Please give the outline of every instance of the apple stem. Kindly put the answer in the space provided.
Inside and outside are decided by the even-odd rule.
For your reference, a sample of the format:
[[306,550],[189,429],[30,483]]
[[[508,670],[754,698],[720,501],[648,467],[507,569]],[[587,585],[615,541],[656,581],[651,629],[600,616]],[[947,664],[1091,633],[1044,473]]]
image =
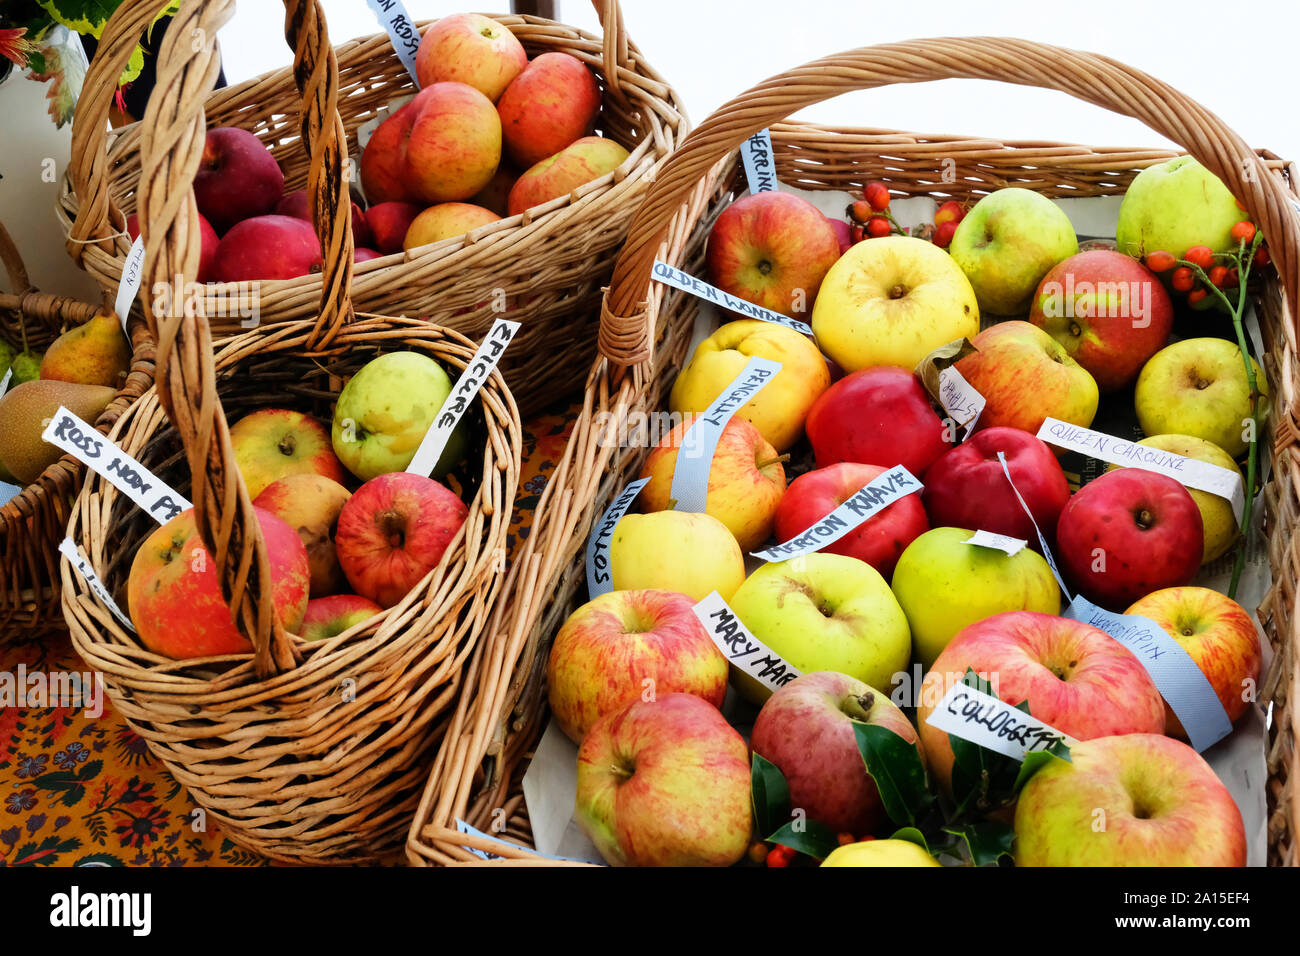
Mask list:
[[784,464],[790,461],[791,457],[791,453],[786,453],[776,457],[756,462],[756,469],[761,470],[773,464]]

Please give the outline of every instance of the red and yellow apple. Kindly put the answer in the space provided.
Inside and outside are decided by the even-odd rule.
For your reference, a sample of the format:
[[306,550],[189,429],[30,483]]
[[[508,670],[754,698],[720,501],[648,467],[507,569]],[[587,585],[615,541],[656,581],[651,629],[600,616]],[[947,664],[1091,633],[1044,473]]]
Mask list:
[[588,136],[575,141],[556,153],[540,160],[517,178],[510,189],[507,198],[507,215],[513,216],[568,194],[582,186],[615,170],[628,159],[629,153],[623,146],[611,139],[598,136]]
[[318,641],[330,639],[382,612],[382,608],[370,600],[354,594],[336,594],[310,599],[302,623],[298,631],[300,637],[309,641]]
[[601,93],[594,76],[583,62],[565,52],[548,52],[533,59],[506,88],[497,102],[505,150],[517,168],[527,169],[592,132],[601,107]]
[[333,536],[341,509],[351,496],[347,489],[333,479],[315,473],[301,473],[286,476],[271,483],[252,500],[255,505],[277,516],[296,529],[307,551],[311,578],[311,594],[313,598],[334,594],[345,587],[346,580],[338,563]]
[[659,511],[646,514],[628,514],[619,521],[611,537],[610,554],[612,585],[615,591],[649,589],[679,592],[698,602],[716,590],[724,600],[729,600],[744,580],[744,557],[735,538],[723,523],[711,515],[672,511]]
[[372,207],[393,202],[410,202],[416,198],[406,180],[405,158],[407,145],[417,110],[414,98],[400,107],[383,120],[371,135],[362,152],[359,167],[361,185],[368,204]]
[[230,438],[238,469],[247,487],[250,498],[256,498],[271,483],[289,475],[302,474],[320,475],[339,483],[345,481],[345,473],[339,460],[333,452],[328,431],[315,419],[303,413],[288,409],[265,408],[245,416],[230,427]]
[[497,21],[480,14],[462,13],[441,18],[431,25],[422,37],[416,56],[417,83],[423,88],[437,82],[453,81],[471,85],[495,103],[507,87],[528,65],[527,55],[519,41],[507,27]]
[[[413,109],[411,128],[405,144],[403,179],[411,197],[429,203],[466,200],[484,188],[494,175],[501,157],[501,123],[490,99],[471,86],[455,82],[438,82],[423,88],[410,105]],[[407,196],[385,196],[384,199],[403,199]]]
[[420,212],[411,223],[403,242],[403,248],[408,251],[449,238],[460,236],[483,225],[500,220],[496,214],[482,207],[463,202],[448,202],[434,205]]

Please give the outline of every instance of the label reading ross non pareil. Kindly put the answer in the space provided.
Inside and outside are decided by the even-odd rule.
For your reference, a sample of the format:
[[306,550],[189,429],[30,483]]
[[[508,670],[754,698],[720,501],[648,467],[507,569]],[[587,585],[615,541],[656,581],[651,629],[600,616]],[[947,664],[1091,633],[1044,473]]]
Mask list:
[[774,156],[769,131],[765,129],[754,134],[741,144],[740,153],[747,181],[749,192],[753,194],[777,190],[777,183]]
[[773,379],[782,368],[781,362],[755,356],[750,358],[740,373],[692,424],[683,437],[676,459],[670,490],[674,510],[693,513],[706,512],[709,475],[716,448],[726,425],[733,415]]
[[115,301],[115,311],[124,330],[125,330],[131,308],[138,294],[143,277],[144,251],[144,242],[142,233],[134,241],[127,255]]
[[941,730],[1013,759],[1023,761],[1026,755],[1038,751],[1047,751],[1061,741],[1071,747],[1077,743],[1066,734],[993,696],[963,683],[957,683],[949,688],[927,719],[927,723]]
[[1026,540],[988,531],[979,530],[963,543],[998,550],[1010,556],[1014,556],[1029,545]]
[[652,273],[657,281],[691,294],[749,318],[775,323],[792,329],[808,336],[813,334],[810,326],[800,321],[733,296],[704,281],[694,277],[661,261],[656,260]]
[[941,404],[953,422],[964,427],[964,433],[967,437],[973,432],[986,405],[986,398],[974,388],[954,366],[949,366],[940,372],[939,380]]
[[753,556],[769,562],[784,561],[817,551],[847,535],[867,520],[907,494],[921,492],[923,485],[904,467],[899,465],[879,475],[826,516],[799,535],[787,541],[762,551],[754,552]]
[[745,626],[717,591],[713,592],[694,606],[694,611],[713,641],[731,664],[758,681],[770,690],[775,691],[800,676],[800,672],[755,637]]
[[42,439],[74,457],[112,484],[161,525],[190,507],[191,503],[76,415],[61,406],[42,434]]
[[610,544],[615,528],[630,507],[641,490],[651,480],[647,477],[632,482],[623,489],[606,510],[593,528],[587,547],[586,558],[587,580],[590,599],[612,591],[612,574],[610,556]]
[[406,472],[428,477],[433,472],[455,428],[499,362],[501,357],[520,327],[520,323],[497,319],[455,383],[447,398],[421,442]]
[[416,57],[421,38],[419,31],[400,0],[367,0],[367,4],[375,14],[389,35],[392,46],[418,88],[419,84],[416,61]]
[[72,566],[85,581],[91,590],[105,605],[115,617],[134,633],[135,629],[131,621],[115,602],[90,563],[80,552],[70,537],[65,537],[59,547],[59,553],[66,557]]

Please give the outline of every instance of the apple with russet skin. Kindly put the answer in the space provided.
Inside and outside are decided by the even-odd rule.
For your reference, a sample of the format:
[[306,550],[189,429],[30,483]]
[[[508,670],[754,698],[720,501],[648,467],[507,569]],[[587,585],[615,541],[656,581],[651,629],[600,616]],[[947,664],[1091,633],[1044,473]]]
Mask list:
[[404,202],[383,202],[372,206],[366,210],[365,214],[377,251],[385,255],[403,251],[403,243],[411,224],[424,208],[416,204]]
[[583,741],[578,754],[575,819],[608,863],[619,866],[729,866],[742,859],[750,845],[752,826],[749,751],[744,739],[713,705],[691,694],[671,693],[647,702],[639,699],[597,721]]
[[[202,214],[198,214],[201,243],[200,258],[196,282],[203,283],[215,281],[215,258],[220,239],[216,232],[208,221]],[[126,224],[128,234],[133,242],[139,237],[138,216],[134,213],[127,217]]]
[[506,88],[528,65],[527,56],[521,44],[509,29],[497,21],[479,14],[463,13],[441,18],[431,25],[423,35],[416,54],[416,67],[419,86],[423,88],[437,82],[452,81],[468,84],[481,92],[492,102],[496,102]]
[[1057,527],[1057,561],[1067,581],[1092,602],[1116,611],[1156,590],[1189,584],[1199,569],[1203,552],[1203,529],[1199,510],[1185,488],[1175,479],[1136,467],[1107,472],[1082,487],[1062,510]]
[[270,484],[289,475],[312,474],[323,476],[341,484],[346,479],[342,465],[332,450],[329,433],[322,424],[310,416],[294,410],[265,408],[245,416],[230,427],[230,438],[237,466],[252,499],[257,497]]
[[333,537],[340,511],[352,494],[336,481],[319,474],[293,474],[273,481],[253,499],[254,505],[274,514],[296,529],[307,550],[311,575],[311,594],[313,598],[337,593],[345,587],[346,580],[338,563]]
[[[1054,759],[1033,775],[1021,791],[1015,814],[1015,864],[1019,867],[1119,867],[1236,867],[1246,865],[1247,849],[1243,820],[1232,795],[1202,756],[1185,743],[1151,732],[1088,739],[1071,748],[1070,760]],[[1104,813],[1105,827],[1096,825]]]
[[406,179],[405,159],[407,144],[418,109],[416,103],[418,95],[394,111],[376,127],[362,152],[359,164],[360,183],[369,207],[395,202],[401,203],[412,202],[416,198]]
[[954,366],[971,386],[987,400],[979,422],[979,428],[1008,426],[1035,434],[1048,416],[1087,428],[1095,417],[1099,400],[1099,388],[1091,375],[1070,356],[1066,349],[1043,330],[1028,322],[1015,320],[1001,322],[980,332],[971,342],[977,351],[960,359]]
[[566,53],[549,51],[533,59],[506,88],[497,102],[505,151],[517,168],[527,169],[592,132],[601,107],[601,93],[594,76],[582,61]]
[[673,511],[659,511],[646,514],[627,514],[619,521],[612,534],[609,547],[612,586],[615,591],[653,589],[680,592],[697,603],[715,590],[728,601],[745,579],[744,557],[733,535],[722,522],[710,515]]
[[987,677],[997,698],[1013,706],[1027,700],[1031,715],[1078,741],[1118,734],[1160,733],[1164,726],[1164,703],[1150,676],[1135,656],[1123,645],[1102,630],[1079,621],[1031,611],[1015,611],[992,616],[965,627],[938,656],[922,681],[917,708],[917,721],[932,777],[950,793],[953,755],[947,734],[927,722],[948,689],[961,682],[968,669]]
[[513,216],[568,194],[588,183],[614,171],[628,159],[629,153],[623,146],[611,139],[598,136],[590,136],[576,140],[557,153],[538,161],[516,179],[507,196],[507,215]]
[[821,867],[935,867],[942,866],[931,854],[917,844],[905,839],[884,839],[863,841],[836,847],[821,863]]
[[249,282],[263,280],[290,279],[318,272],[322,267],[322,255],[319,240],[311,223],[298,218],[274,214],[270,214],[240,221],[229,229],[218,244],[213,263],[214,279],[219,282]]
[[[155,653],[178,660],[253,652],[251,643],[238,631],[221,591],[216,563],[202,542],[195,525],[193,509],[188,509],[152,532],[141,543],[133,559],[127,581],[128,611],[143,645]],[[271,575],[271,593],[276,616],[286,631],[297,632],[308,604],[310,575],[306,550],[294,529],[271,513],[255,507],[254,513],[264,541]]]
[[741,373],[751,357],[762,357],[780,362],[783,368],[734,415],[753,423],[778,452],[787,452],[804,434],[804,421],[815,401],[830,386],[830,372],[823,356],[807,337],[792,329],[759,320],[738,320],[725,324],[698,345],[691,359],[675,380],[669,398],[669,411],[685,415],[703,413]]
[[223,235],[237,222],[270,213],[283,194],[284,178],[278,163],[264,144],[252,132],[232,127],[221,127],[207,130],[199,166],[193,181],[194,196],[199,211],[219,234]]
[[334,543],[340,565],[354,591],[386,608],[394,606],[437,565],[469,515],[466,506],[449,488],[430,478],[404,472],[383,474],[364,483],[344,505],[339,515]]
[[1036,288],[1050,269],[1079,252],[1077,237],[1067,215],[1051,200],[1031,190],[1007,186],[980,199],[957,225],[947,252],[970,280],[982,313],[1003,316],[1024,315],[1028,310]]
[[[1159,590],[1147,595],[1123,612],[1151,619],[1183,647],[1209,681],[1229,718],[1234,723],[1246,710],[1259,680],[1262,663],[1261,646],[1256,628],[1249,614],[1236,601],[1216,591],[1200,587],[1186,586]],[[1166,704],[1165,734],[1187,740],[1186,731],[1174,712]]]
[[[306,189],[300,189],[285,195],[275,207],[274,214],[287,216],[312,222],[309,197]],[[354,247],[368,247],[374,240],[364,212],[354,200],[351,205]]]
[[439,82],[423,88],[410,105],[415,108],[405,151],[404,179],[411,196],[428,204],[466,200],[484,188],[494,175],[501,157],[501,123],[492,102],[475,88],[462,83]]
[[[881,466],[851,462],[842,462],[807,472],[791,483],[777,507],[774,525],[775,536],[779,542],[790,541],[827,516],[870,482],[890,469]],[[870,517],[847,535],[819,549],[824,552],[856,558],[870,564],[887,580],[891,577],[899,558],[912,541],[929,529],[929,522],[919,494],[908,494],[898,499]]]
[[651,700],[668,693],[690,693],[721,709],[727,686],[729,664],[694,613],[692,600],[678,592],[647,590],[613,591],[595,598],[572,613],[555,636],[548,661],[547,690],[551,712],[563,732],[578,745],[602,716],[620,710],[635,699]]
[[730,204],[716,219],[708,238],[706,254],[707,281],[731,295],[781,314],[803,317],[812,309],[825,276],[841,256],[839,241],[826,216],[806,200],[785,191],[766,191],[746,196]]
[[818,342],[826,355],[849,372],[877,366],[893,366],[912,370],[935,349],[955,340],[974,337],[980,329],[980,309],[970,282],[948,254],[932,243],[915,237],[890,235],[858,243],[837,260],[826,275],[812,313],[812,326]]
[[499,221],[500,217],[488,209],[467,203],[449,202],[434,205],[420,212],[412,222],[403,241],[403,250],[410,251],[419,247],[462,235],[488,223]]
[[311,599],[308,603],[302,624],[299,629],[299,636],[308,641],[318,641],[330,639],[382,612],[383,608],[368,599],[355,594],[335,594]]
[[1154,251],[1167,251],[1180,259],[1189,248],[1204,244],[1216,252],[1235,251],[1239,245],[1230,233],[1236,223],[1250,218],[1221,180],[1190,156],[1181,156],[1141,171],[1126,190],[1120,209],[1116,230],[1116,244],[1121,253],[1140,258]]
[[920,749],[917,733],[902,711],[884,693],[851,676],[832,671],[808,672],[775,691],[762,707],[752,727],[751,750],[774,764],[783,773],[790,790],[790,806],[802,809],[809,820],[820,822],[838,833],[869,834],[887,820],[877,787],[865,768],[854,730],[855,721],[884,727]]
[[[752,551],[771,536],[774,517],[786,491],[785,476],[781,458],[755,427],[743,419],[732,417],[724,427],[710,464],[707,487],[706,512],[721,521],[733,535],[743,552]],[[692,422],[684,421],[676,426],[649,454],[639,477],[652,479],[640,492],[641,507],[648,512],[668,510],[672,507],[671,487],[680,452]],[[689,459],[696,450],[687,445],[686,454]]]

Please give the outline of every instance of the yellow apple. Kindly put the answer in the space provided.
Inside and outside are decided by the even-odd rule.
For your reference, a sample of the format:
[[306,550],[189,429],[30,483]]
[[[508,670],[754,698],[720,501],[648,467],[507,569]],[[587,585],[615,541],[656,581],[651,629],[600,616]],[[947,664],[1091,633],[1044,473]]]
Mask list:
[[710,515],[673,511],[661,511],[648,514],[630,514],[621,519],[614,530],[610,545],[613,589],[617,591],[651,589],[681,592],[697,602],[715,590],[728,601],[744,580],[744,560],[739,545],[723,523]]
[[899,839],[885,839],[858,842],[837,847],[820,864],[824,867],[915,867],[942,866],[939,862],[921,847],[911,841]]

